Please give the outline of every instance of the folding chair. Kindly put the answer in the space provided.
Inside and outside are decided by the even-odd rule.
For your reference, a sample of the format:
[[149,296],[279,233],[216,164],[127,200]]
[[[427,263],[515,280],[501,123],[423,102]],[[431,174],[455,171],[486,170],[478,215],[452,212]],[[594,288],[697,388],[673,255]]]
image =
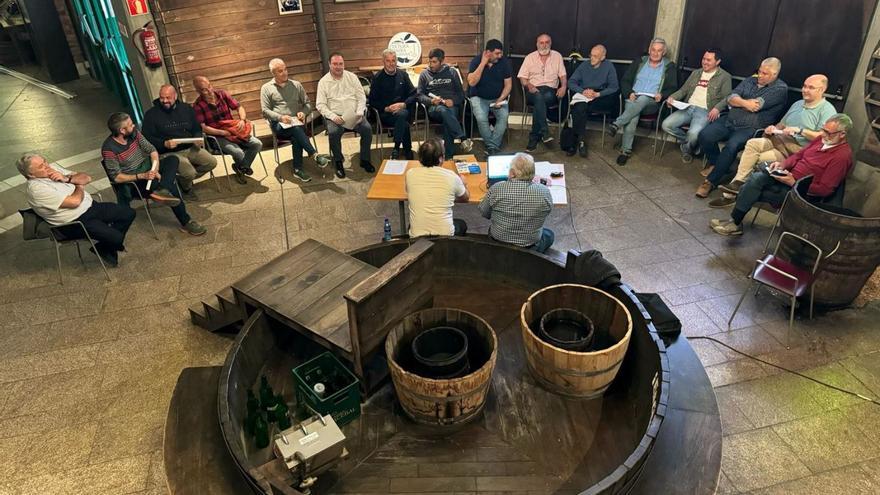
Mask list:
[[[219,141],[216,136],[204,134],[205,144],[206,149],[213,155],[221,157],[230,190],[232,190],[232,186],[226,160],[226,156],[228,156],[221,147]],[[265,177],[268,177],[268,171],[261,153],[256,154],[261,162],[264,171]],[[220,188],[216,181],[213,172],[209,172],[217,187],[218,192],[220,192]],[[252,124],[251,131],[251,135],[256,138],[256,128]]]
[[[548,115],[548,122],[556,124],[558,128],[557,131],[557,140],[561,139],[562,122],[564,122],[563,115],[562,104],[563,98],[556,97],[556,104],[547,107]],[[527,91],[524,86],[520,85],[522,96],[523,108],[522,106],[521,125],[521,129],[526,129],[525,124],[527,114],[531,115],[530,109],[532,109],[534,105],[529,104],[527,98]],[[557,111],[557,121],[553,122],[549,117],[549,112],[554,109]]]
[[[108,281],[112,280],[97,250],[95,243],[85,228],[82,222],[76,221],[54,226],[49,224],[32,209],[18,210],[23,219],[23,240],[27,241],[45,239],[52,240],[55,250],[60,284],[63,285],[63,275],[60,252],[61,245],[72,243],[76,245],[78,257],[84,266],[84,262],[79,242],[87,241],[99,262]],[[82,236],[77,235],[73,236],[63,234],[60,229],[71,226],[78,226],[82,232]]]
[[[601,116],[602,120],[601,145],[600,145],[604,150],[604,144],[606,132],[607,118],[611,115],[613,111],[605,110],[588,110],[587,115],[588,120],[592,117],[596,117]],[[572,105],[571,101],[573,96],[571,90],[567,90],[567,102],[568,102],[565,114],[565,118],[562,120],[563,124],[573,126],[573,118],[571,113]],[[560,134],[561,136],[561,129]]]
[[[112,189],[118,201],[120,194],[127,194],[124,192],[127,188],[128,191],[134,190],[137,197],[131,196],[131,201],[136,199],[142,202],[155,239],[159,241],[159,238],[152,219],[148,201],[149,198],[144,198],[139,189],[134,183],[116,183],[110,178],[108,173],[108,179]],[[107,170],[104,161],[102,160],[101,162],[106,174]]]

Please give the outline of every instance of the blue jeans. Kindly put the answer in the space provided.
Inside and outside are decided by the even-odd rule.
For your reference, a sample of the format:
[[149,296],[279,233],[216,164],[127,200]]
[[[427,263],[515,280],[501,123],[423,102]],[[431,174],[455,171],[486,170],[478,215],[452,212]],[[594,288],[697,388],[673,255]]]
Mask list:
[[556,94],[557,89],[545,86],[537,87],[537,93],[526,92],[527,103],[533,107],[532,116],[532,126],[530,134],[530,140],[539,140],[549,135],[549,128],[547,122],[547,109],[559,104]]
[[[329,145],[333,161],[337,164],[341,164],[344,160],[341,145],[341,137],[347,129],[329,120],[325,120],[329,139]],[[352,129],[360,135],[360,162],[370,162],[370,149],[372,141],[372,130],[365,117]]]
[[[479,132],[485,143],[487,150],[491,153],[501,149],[504,135],[508,126],[509,105],[503,105],[497,108],[489,106],[496,100],[485,99],[478,96],[472,96],[470,100],[473,115],[477,123]],[[489,112],[495,115],[494,131],[490,126],[489,121]]]
[[639,95],[634,102],[627,98],[624,102],[624,112],[613,122],[618,128],[623,127],[623,134],[621,146],[622,153],[631,153],[635,134],[637,128],[640,115],[656,113],[659,109],[659,103],[655,101],[653,97]]
[[[715,121],[707,125],[700,133],[698,138],[699,146],[706,155],[708,164],[714,165],[714,169],[706,180],[716,186],[723,182],[724,178],[731,172],[731,168],[739,151],[743,150],[746,143],[753,135],[756,129],[752,128],[735,128],[729,124],[727,115],[723,115]],[[722,140],[727,142],[723,150],[719,149],[719,144]]]
[[294,170],[302,168],[303,159],[302,154],[304,149],[309,156],[316,154],[316,150],[312,145],[308,137],[305,133],[304,126],[295,126],[284,129],[276,122],[270,122],[270,127],[272,131],[278,139],[289,140],[292,144],[293,166]]
[[771,176],[768,172],[761,170],[750,175],[746,182],[741,188],[737,197],[734,208],[731,214],[731,218],[738,226],[755,203],[760,201],[767,202],[774,205],[781,205],[785,197],[791,189],[791,187],[778,181]]
[[541,239],[536,243],[529,248],[540,253],[545,253],[552,245],[555,240],[555,235],[553,231],[547,228],[542,228]]
[[241,169],[246,169],[250,168],[253,161],[260,152],[262,148],[262,142],[252,135],[246,143],[238,143],[230,141],[222,137],[217,137],[218,142],[224,154],[231,155],[234,163],[238,165]]
[[459,105],[454,105],[448,108],[444,105],[433,105],[428,108],[428,113],[430,120],[437,121],[443,123],[445,159],[450,160],[454,154],[455,148],[455,139],[461,139],[465,137],[459,118]]
[[[686,142],[692,152],[697,148],[699,132],[708,124],[708,110],[692,105],[685,109],[676,111],[673,113],[662,122],[661,126],[664,131],[676,138],[679,143]],[[685,125],[689,125],[689,129],[685,133],[681,127]]]

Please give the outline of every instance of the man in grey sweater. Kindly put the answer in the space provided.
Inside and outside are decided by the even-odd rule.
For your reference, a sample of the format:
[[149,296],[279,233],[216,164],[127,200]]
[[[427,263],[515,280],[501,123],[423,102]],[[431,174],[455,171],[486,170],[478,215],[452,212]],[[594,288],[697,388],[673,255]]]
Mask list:
[[[702,56],[702,69],[693,71],[682,87],[667,98],[666,103],[668,107],[673,108],[675,103],[689,105],[674,111],[662,124],[663,131],[675,137],[680,146],[684,163],[691,163],[700,131],[710,122],[714,122],[727,107],[727,99],[732,89],[731,75],[720,67],[721,57],[720,50],[711,47]],[[686,132],[681,128],[686,125],[690,126]]]
[[422,71],[420,75],[417,90],[417,98],[428,110],[429,119],[442,122],[444,131],[444,152],[446,161],[451,159],[454,154],[456,138],[461,141],[461,148],[463,152],[468,153],[472,150],[472,142],[465,134],[460,121],[460,111],[465,97],[460,76],[455,69],[444,63],[445,53],[441,48],[434,48],[429,53],[428,69]]

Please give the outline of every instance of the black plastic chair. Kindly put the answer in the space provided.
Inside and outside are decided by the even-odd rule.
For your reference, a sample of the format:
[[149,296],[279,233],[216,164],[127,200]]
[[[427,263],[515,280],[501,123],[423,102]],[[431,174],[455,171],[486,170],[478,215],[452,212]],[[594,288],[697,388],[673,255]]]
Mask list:
[[[205,146],[208,151],[213,155],[221,157],[230,190],[232,190],[232,185],[226,159],[228,155],[224,153],[216,136],[204,134]],[[266,177],[268,177],[268,171],[261,153],[257,154],[261,162]],[[219,184],[214,176],[213,172],[209,172],[216,185],[218,193],[220,191]],[[256,137],[256,129],[254,125],[252,125],[251,132],[252,137]]]
[[[87,241],[99,262],[108,281],[112,281],[102,259],[98,253],[94,240],[89,235],[82,222],[76,221],[54,226],[49,224],[32,209],[19,210],[23,223],[22,234],[25,241],[48,239],[52,241],[55,248],[59,279],[59,283],[63,286],[63,275],[60,251],[61,245],[75,243],[80,262],[85,265],[79,242]],[[81,229],[83,235],[64,235],[60,229],[75,226]]]

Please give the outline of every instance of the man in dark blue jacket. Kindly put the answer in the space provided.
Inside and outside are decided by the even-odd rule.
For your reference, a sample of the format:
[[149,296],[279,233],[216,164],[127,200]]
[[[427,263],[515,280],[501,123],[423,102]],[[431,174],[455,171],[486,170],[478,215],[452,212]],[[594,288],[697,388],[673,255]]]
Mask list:
[[433,120],[443,122],[445,156],[447,160],[452,158],[455,148],[455,140],[460,139],[461,149],[464,153],[469,153],[472,148],[472,142],[466,136],[459,120],[461,107],[464,101],[464,93],[460,76],[457,70],[444,63],[445,53],[441,48],[434,48],[429,53],[429,65],[427,69],[422,71],[419,78],[417,93],[418,100],[427,107],[429,116]]
[[391,155],[391,159],[399,159],[401,147],[406,160],[412,160],[413,156],[410,127],[410,117],[413,113],[412,106],[415,100],[415,89],[406,71],[398,70],[396,52],[387,48],[383,53],[383,70],[376,73],[372,81],[368,101],[369,106],[377,110],[383,125],[388,126],[393,126],[394,146]]

